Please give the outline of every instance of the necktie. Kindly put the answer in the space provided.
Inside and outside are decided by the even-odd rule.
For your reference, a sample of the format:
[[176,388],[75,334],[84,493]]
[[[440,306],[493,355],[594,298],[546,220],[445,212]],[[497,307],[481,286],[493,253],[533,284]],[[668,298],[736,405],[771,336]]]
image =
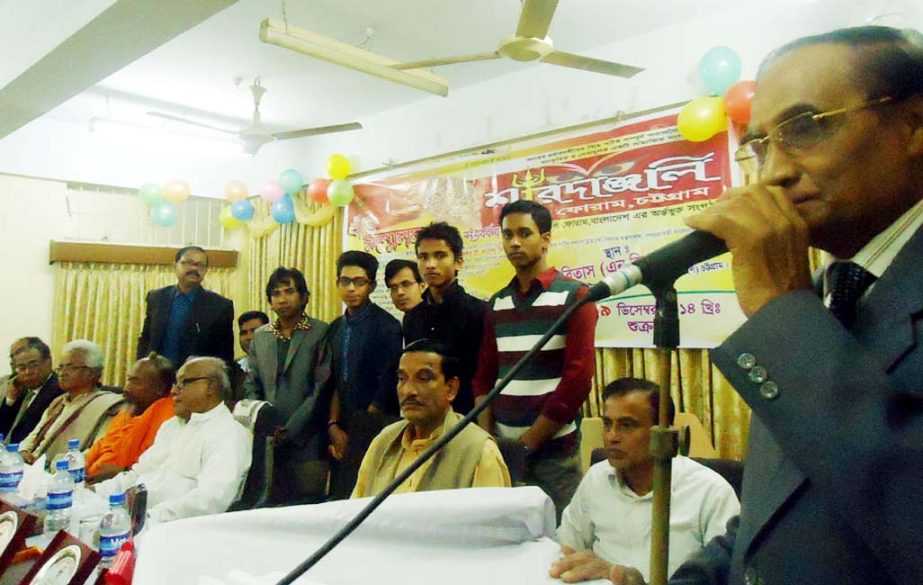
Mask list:
[[841,321],[846,328],[850,328],[855,320],[857,313],[857,303],[871,284],[876,280],[875,276],[857,264],[850,262],[836,262],[829,267],[829,281],[831,289],[829,308],[834,315]]

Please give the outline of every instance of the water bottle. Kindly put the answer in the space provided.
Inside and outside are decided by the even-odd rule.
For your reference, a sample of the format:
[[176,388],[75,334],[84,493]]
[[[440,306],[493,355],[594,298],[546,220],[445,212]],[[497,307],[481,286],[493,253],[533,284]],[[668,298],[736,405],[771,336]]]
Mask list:
[[68,441],[68,450],[65,457],[68,463],[68,469],[73,479],[76,488],[80,488],[84,486],[85,482],[85,470],[86,464],[84,456],[79,449],[80,440],[76,439],[72,439]]
[[55,533],[60,530],[69,528],[72,509],[74,485],[73,480],[68,470],[68,463],[65,458],[56,462],[56,471],[47,488],[46,511],[44,529],[46,533]]
[[99,532],[99,550],[101,557],[99,565],[104,568],[109,567],[124,543],[130,539],[131,529],[131,520],[125,506],[125,497],[124,493],[109,495],[109,511],[101,518]]
[[24,462],[22,458],[19,454],[19,444],[15,443],[7,446],[7,452],[0,455],[0,494],[14,494],[18,492],[19,484],[23,477],[24,469]]

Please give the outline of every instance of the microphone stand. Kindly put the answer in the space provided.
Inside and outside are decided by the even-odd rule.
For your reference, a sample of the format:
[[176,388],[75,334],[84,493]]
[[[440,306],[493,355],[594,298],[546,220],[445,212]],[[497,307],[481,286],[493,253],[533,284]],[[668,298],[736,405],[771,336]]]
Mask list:
[[485,397],[485,399],[473,409],[455,426],[446,433],[427,449],[377,495],[350,521],[307,559],[280,580],[277,585],[289,585],[315,565],[349,535],[405,481],[421,466],[457,435],[491,404],[523,366],[531,360],[557,332],[577,309],[595,298],[588,294],[578,301],[569,306],[535,344],[509,371]]

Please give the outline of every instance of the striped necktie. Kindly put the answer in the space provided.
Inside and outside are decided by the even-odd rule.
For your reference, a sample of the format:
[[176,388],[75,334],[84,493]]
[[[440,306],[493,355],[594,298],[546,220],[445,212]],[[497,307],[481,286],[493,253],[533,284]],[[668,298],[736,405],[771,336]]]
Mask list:
[[829,307],[830,311],[839,319],[848,330],[857,317],[858,303],[868,288],[876,279],[874,275],[855,263],[851,262],[834,262],[829,269],[829,280],[831,292]]

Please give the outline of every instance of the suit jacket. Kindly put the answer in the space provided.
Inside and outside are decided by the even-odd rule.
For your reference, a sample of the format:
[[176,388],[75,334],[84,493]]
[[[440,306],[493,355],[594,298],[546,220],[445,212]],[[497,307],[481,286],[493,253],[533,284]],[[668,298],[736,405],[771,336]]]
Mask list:
[[[716,540],[675,573],[670,583],[825,584],[850,585],[923,584],[923,499],[917,494],[923,485],[923,325],[923,232],[921,228],[899,253],[864,301],[851,331],[846,330],[811,291],[795,292],[775,300],[759,311],[711,355],[713,360],[753,410],[748,455],[744,473],[740,522],[730,522],[727,536]],[[763,370],[745,368],[748,353]]]
[[[200,287],[187,318],[181,344],[181,353],[175,365],[178,369],[190,355],[219,357],[229,364],[233,362],[234,344],[233,322],[234,318],[233,301],[213,292]],[[173,297],[178,288],[175,284],[164,288],[149,291],[146,300],[146,314],[136,353],[136,360],[145,357],[152,351],[160,352],[168,324]]]
[[329,386],[331,367],[331,354],[327,341],[328,324],[309,317],[311,328],[306,331],[295,330],[281,373],[278,367],[277,339],[268,324],[256,329],[248,354],[249,370],[244,386],[244,398],[267,401],[273,405],[286,431],[287,449],[300,461],[325,458],[326,448],[326,422],[329,411]]
[[5,399],[0,399],[0,431],[6,438],[6,443],[19,443],[28,436],[39,421],[48,405],[57,397],[62,394],[56,374],[52,373],[46,381],[39,389],[37,393],[14,428],[12,427],[25,397],[25,392],[21,393],[13,405],[7,405]]

